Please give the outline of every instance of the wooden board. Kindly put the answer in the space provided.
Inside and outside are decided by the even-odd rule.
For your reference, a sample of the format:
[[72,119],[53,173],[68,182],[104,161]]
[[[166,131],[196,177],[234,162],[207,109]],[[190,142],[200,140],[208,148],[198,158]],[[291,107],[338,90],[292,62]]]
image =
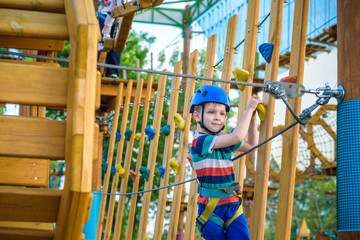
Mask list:
[[60,200],[62,190],[50,189],[27,188],[19,187],[14,187],[0,186],[0,221],[14,221],[37,222],[56,222],[58,213]]
[[2,0],[0,3],[0,8],[10,8],[14,9],[31,10],[42,11],[47,12],[51,12],[64,13],[65,11],[64,4],[64,0],[35,0],[37,1],[29,0],[15,0],[17,1],[11,0]]
[[59,68],[38,66],[0,62],[0,83],[1,87],[0,92],[0,102],[31,105],[36,105],[58,107],[66,107],[67,101],[68,69],[64,68]]
[[132,24],[135,14],[130,14],[126,16],[125,16],[119,20],[119,28],[114,41],[114,51],[120,52],[124,51],[124,50],[126,46],[126,41],[128,37]]
[[48,186],[49,182],[49,172],[50,160],[30,158],[32,159],[20,158],[0,157],[0,184],[11,185],[29,186],[40,187],[44,187]]
[[6,156],[19,157],[46,158],[45,159],[61,160],[65,159],[65,121],[58,121],[38,118],[6,116],[0,116],[0,155]]
[[68,30],[67,25],[66,18],[64,14],[52,13],[33,11],[20,10],[0,8],[0,35],[16,37],[44,38],[47,39],[68,40],[69,38]]

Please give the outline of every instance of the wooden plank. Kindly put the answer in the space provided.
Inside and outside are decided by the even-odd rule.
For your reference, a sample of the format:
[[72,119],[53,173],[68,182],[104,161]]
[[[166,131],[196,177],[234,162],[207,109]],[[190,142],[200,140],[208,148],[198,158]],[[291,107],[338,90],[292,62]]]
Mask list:
[[[130,93],[132,90],[133,80],[130,80],[127,86],[126,97],[124,104],[125,105],[123,109],[122,120],[120,127],[121,140],[118,144],[118,151],[117,153],[115,167],[117,167],[120,163],[125,170],[125,175],[121,181],[120,192],[126,192],[128,183],[129,173],[130,168],[134,142],[135,138],[137,120],[140,106],[139,105],[140,101],[140,97],[143,85],[143,80],[140,80],[137,85],[136,92],[135,101],[133,106],[131,119],[130,122],[130,128],[129,128],[132,132],[130,139],[127,144],[126,148],[125,157],[123,163],[121,163],[123,152],[125,140],[125,132],[127,129],[128,123],[127,125],[130,106]],[[113,220],[115,204],[116,196],[111,195],[110,198],[107,214],[104,239],[110,239],[111,231],[113,224]],[[116,173],[113,179],[113,185],[112,183],[111,193],[116,193],[118,188],[119,172]],[[123,213],[125,202],[125,196],[120,196],[118,204],[118,211]],[[118,221],[119,228],[121,229],[122,221],[122,214],[118,213],[120,214]]]
[[[140,177],[139,170],[142,165],[142,158],[144,149],[145,139],[146,134],[145,133],[145,129],[147,126],[149,111],[151,95],[152,91],[153,75],[149,75],[147,83],[145,102],[144,106],[142,123],[141,132],[141,136],[139,144],[139,150],[137,158],[136,168],[135,172],[137,173],[133,184],[132,192],[138,192]],[[132,239],[133,229],[136,209],[137,195],[131,195],[131,201],[129,215],[127,223],[127,227],[125,237],[126,235],[126,239]],[[116,220],[114,232],[114,239],[120,239],[121,230],[118,225]],[[116,218],[118,219],[118,214]]]
[[[223,59],[224,59],[223,64],[222,73],[221,77],[222,79],[231,80],[231,79],[233,60],[235,49],[236,31],[237,29],[238,15],[235,14],[235,15],[231,17],[228,21],[226,38]],[[229,94],[230,87],[230,83],[221,83],[220,86],[224,89],[227,94]]]
[[139,0],[135,1],[131,1],[127,2],[123,5],[115,7],[111,10],[112,13],[115,18],[126,16],[130,14],[134,14],[139,11],[141,11],[145,9],[150,7],[154,7],[159,5],[162,4],[163,0],[157,0],[153,3],[150,3],[153,1],[145,0]]
[[44,189],[32,188],[14,187],[0,186],[0,221],[15,221],[38,222],[56,222],[58,213],[60,200],[62,191],[54,189]]
[[36,2],[32,0],[15,0],[17,1],[9,0],[2,0],[0,3],[0,8],[9,8],[13,9],[30,10],[49,12],[65,13],[64,3],[64,0],[37,0]]
[[[269,172],[271,149],[271,141],[258,149],[256,169],[253,215],[251,230],[251,240],[263,239],[264,235],[267,199]],[[279,57],[280,49],[281,35],[283,11],[283,1],[271,1],[271,12],[270,19],[268,43],[274,44],[271,62],[266,64],[265,76],[264,79],[276,81],[278,74]],[[267,109],[267,116],[265,121],[261,122],[260,127],[259,142],[262,142],[272,136],[275,101],[270,95],[264,93],[263,100],[264,105]]]
[[36,50],[53,51],[60,52],[64,50],[66,40],[43,39],[23,37],[4,36],[0,36],[0,46],[6,48],[27,49],[32,50]]
[[23,64],[28,65],[42,66],[47,67],[53,67],[60,68],[60,64],[52,62],[46,62],[28,61],[17,60],[9,59],[0,59],[0,62],[7,63]]
[[[206,52],[204,70],[204,76],[207,77],[213,77],[214,69],[215,57],[216,51],[216,47],[217,35],[215,34],[208,38]],[[210,81],[203,80],[202,83],[202,85],[210,85],[213,83]]]
[[44,230],[30,229],[12,228],[8,228],[0,227],[0,239],[13,240],[23,239],[30,240],[53,240],[54,238],[54,230]]
[[29,186],[40,187],[44,187],[48,186],[49,182],[49,160],[32,158],[30,159],[20,158],[0,157],[0,184],[11,185]]
[[[106,161],[108,165],[104,178],[103,184],[103,188],[102,193],[107,193],[108,190],[111,171],[111,167],[113,159],[114,149],[116,137],[116,131],[118,127],[119,114],[120,110],[120,105],[122,104],[123,98],[123,88],[124,84],[120,83],[118,86],[118,95],[116,98],[115,111],[113,119],[112,129],[109,141],[108,151],[107,155],[107,159]],[[98,223],[97,230],[96,239],[101,239],[102,235],[103,226],[104,222],[105,208],[107,200],[107,195],[102,195],[101,197],[101,201],[99,213]]]
[[0,221],[0,227],[3,228],[28,229],[47,230],[53,230],[54,226],[53,227],[53,223],[49,223],[33,222],[20,222],[4,221]]
[[68,40],[69,36],[67,26],[66,19],[64,14],[52,13],[33,11],[22,10],[8,9],[0,8],[0,35],[16,37],[44,38],[47,39]]
[[130,14],[123,17],[119,20],[119,28],[114,41],[114,51],[120,52],[124,51],[124,50],[126,46],[126,41],[128,37],[131,27],[135,14]]
[[95,110],[98,110],[100,108],[101,102],[101,74],[98,70],[96,73],[96,95],[95,106]]
[[[169,185],[169,179],[170,169],[169,162],[172,157],[173,148],[175,131],[175,122],[173,118],[174,114],[177,112],[179,96],[180,77],[175,77],[172,81],[169,107],[167,123],[170,127],[170,131],[169,135],[165,137],[165,143],[163,156],[162,167],[165,169],[164,176],[160,181],[160,187]],[[154,240],[161,240],[164,220],[165,216],[165,210],[167,198],[168,189],[166,188],[158,193],[159,194],[157,206],[157,210],[155,226],[153,237]],[[175,64],[174,69],[174,73],[181,73],[182,66],[182,62],[180,61]]]
[[[183,117],[185,121],[185,129],[181,132],[180,136],[179,145],[179,156],[177,160],[180,166],[179,170],[179,174],[176,175],[175,180],[176,184],[178,182],[184,181],[185,175],[185,171],[186,157],[188,150],[188,139],[190,130],[191,120],[192,115],[190,113],[190,103],[191,97],[195,90],[195,79],[187,79],[186,83],[185,98],[183,112]],[[173,205],[171,209],[170,222],[168,235],[168,239],[176,240],[179,220],[179,214],[182,197],[183,189],[183,184],[178,186],[174,187],[173,201]],[[199,51],[195,49],[190,55],[189,68],[189,75],[196,75]]]
[[[152,140],[151,140],[148,157],[147,167],[149,171],[149,180],[145,183],[144,190],[152,189],[154,175],[156,158],[159,138],[160,134],[160,127],[165,94],[166,83],[167,77],[166,75],[160,75],[154,112],[154,117],[153,122],[152,129],[154,129],[156,133]],[[138,238],[139,239],[145,240],[146,236],[146,231],[148,220],[149,210],[152,192],[148,192],[143,194],[143,201],[141,211],[139,227]],[[162,71],[167,71],[166,69]]]
[[0,116],[0,155],[16,157],[23,157],[42,158],[56,160],[61,160],[65,159],[65,121],[55,121],[47,119],[26,117],[4,116]]
[[67,78],[69,73],[67,68],[60,68],[36,66],[31,65],[19,64],[0,62],[0,83],[1,87],[0,98],[0,102],[20,104],[37,105],[56,107],[66,107],[67,101],[67,86],[68,82]]

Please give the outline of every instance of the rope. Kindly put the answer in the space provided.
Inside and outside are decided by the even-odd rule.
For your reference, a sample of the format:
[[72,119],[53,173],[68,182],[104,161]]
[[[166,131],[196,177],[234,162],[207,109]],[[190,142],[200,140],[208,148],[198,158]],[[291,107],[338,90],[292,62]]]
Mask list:
[[[213,81],[233,84],[250,86],[264,88],[265,84],[252,83],[235,81],[223,79],[219,79],[202,76],[197,76],[188,74],[184,74],[169,72],[153,70],[123,66],[112,65],[110,64],[97,63],[97,66],[102,67],[118,69],[132,71],[140,72],[144,72],[153,74],[164,75],[179,77],[194,79],[197,79],[209,81]],[[0,54],[9,54],[22,56],[34,58],[37,58],[62,62],[69,62],[69,59],[66,59],[54,57],[43,56],[32,54],[21,53],[6,51],[0,50]]]

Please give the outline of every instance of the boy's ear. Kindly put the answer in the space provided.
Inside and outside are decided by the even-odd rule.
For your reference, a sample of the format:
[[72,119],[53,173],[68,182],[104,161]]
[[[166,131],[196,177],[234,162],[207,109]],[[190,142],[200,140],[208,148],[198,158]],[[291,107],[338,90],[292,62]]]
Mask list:
[[196,122],[200,122],[201,121],[200,114],[199,112],[195,111],[193,112],[193,116]]

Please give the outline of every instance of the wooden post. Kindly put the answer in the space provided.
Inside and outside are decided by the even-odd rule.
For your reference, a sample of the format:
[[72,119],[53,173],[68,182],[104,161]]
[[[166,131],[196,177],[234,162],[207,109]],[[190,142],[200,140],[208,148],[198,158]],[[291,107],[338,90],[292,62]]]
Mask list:
[[[139,171],[142,164],[142,159],[144,147],[145,137],[145,129],[147,125],[148,115],[149,114],[150,98],[152,90],[153,80],[153,75],[149,75],[147,83],[147,87],[144,107],[140,141],[139,146],[139,150],[137,160],[135,173],[136,172],[135,182],[134,180],[132,192],[136,192],[138,191],[140,176]],[[126,233],[125,235],[126,239],[131,240],[132,238],[133,230],[135,215],[137,198],[137,194],[131,196],[131,201],[128,220],[127,225]],[[118,240],[121,236],[121,230],[118,223],[121,216],[119,216],[119,211],[116,218],[114,234],[114,239]]]
[[[236,32],[237,30],[238,15],[233,15],[228,21],[227,29],[227,33],[226,37],[223,61],[222,75],[221,76],[222,79],[231,80],[232,68],[235,49]],[[230,87],[230,83],[221,83],[221,88],[225,90],[228,95],[229,93]]]
[[[130,106],[131,94],[134,80],[130,80],[127,84],[125,100],[123,109],[121,125],[120,126],[120,140],[118,144],[117,153],[115,164],[114,166],[117,167],[118,164],[121,164],[122,157],[124,148],[125,138],[125,133],[127,125],[128,118]],[[112,225],[114,209],[115,205],[116,196],[112,195],[111,194],[107,213],[107,214],[104,239],[109,239]],[[111,193],[116,193],[117,191],[118,184],[119,178],[119,173],[117,170],[113,179]],[[129,179],[125,177],[127,179],[125,180]]]
[[[338,202],[337,207],[338,215],[338,240],[360,239],[359,209],[356,201],[360,198],[358,190],[350,196],[355,199],[348,203],[345,202],[351,187],[344,187],[347,181],[349,186],[358,184],[355,182],[350,183],[351,178],[346,178],[344,175],[352,176],[352,179],[357,179],[352,171],[359,171],[359,164],[354,168],[350,169],[346,162],[359,162],[359,156],[348,155],[344,157],[344,150],[340,148],[345,141],[351,142],[346,150],[348,152],[358,152],[359,131],[351,133],[349,129],[342,135],[339,134],[341,129],[345,131],[346,125],[353,125],[350,119],[340,124],[339,121],[343,108],[352,104],[358,104],[360,93],[360,69],[358,65],[360,58],[360,50],[357,46],[360,33],[360,23],[358,15],[360,10],[360,2],[355,0],[337,0],[337,10],[338,22],[337,26],[338,54],[338,85],[342,85],[345,90],[344,102],[338,105],[338,114],[337,165],[337,183],[341,182],[342,186],[338,185],[337,192],[337,196]],[[358,119],[358,108],[349,109],[357,112],[352,114],[352,119]],[[346,221],[352,222],[354,226],[344,226]],[[354,215],[349,217],[344,210]],[[340,173],[340,168],[345,169]],[[345,199],[340,203],[340,198]],[[356,206],[356,208],[351,207]]]
[[[253,217],[251,231],[251,240],[263,239],[264,235],[267,200],[268,183],[271,148],[271,141],[258,149],[258,155],[257,160],[255,181],[254,198]],[[276,81],[278,76],[279,54],[280,50],[281,34],[283,10],[283,1],[277,0],[279,1],[272,1],[268,42],[274,45],[271,62],[266,64],[265,79]],[[263,121],[260,125],[259,143],[272,136],[275,99],[268,94],[264,94],[263,100],[264,104],[267,109],[267,116],[264,122]]]
[[[188,137],[190,129],[191,118],[190,109],[190,101],[191,97],[195,90],[195,79],[187,79],[184,105],[183,112],[183,117],[185,121],[185,129],[181,132],[180,136],[179,147],[179,155],[178,162],[180,165],[179,174],[175,177],[175,182],[180,182],[184,180],[185,176],[185,171],[186,157],[188,150]],[[168,239],[172,239],[175,240],[177,237],[177,231],[179,220],[179,214],[181,201],[181,197],[183,190],[183,185],[179,185],[174,188],[173,200],[171,210],[169,231],[168,234]],[[197,64],[198,60],[199,51],[196,50],[191,53],[190,57],[189,68],[189,73],[192,75],[196,75]],[[183,219],[180,220],[183,221]]]
[[[185,226],[184,239],[194,239],[195,235],[195,222],[197,214],[197,191],[196,193],[197,187],[197,183],[198,182],[194,181],[190,183],[189,195],[187,207],[186,218]],[[205,77],[213,77],[214,69],[215,58],[216,46],[217,35],[215,34],[208,39],[207,43],[207,47],[205,59],[204,74]],[[210,81],[203,80],[202,85],[210,85],[213,83]],[[191,178],[194,178],[196,175],[193,169],[192,170]]]
[[[164,177],[160,180],[160,187],[165,186],[169,184],[169,178],[170,170],[169,161],[172,157],[174,139],[175,131],[175,122],[173,117],[177,110],[178,105],[179,91],[180,81],[180,77],[175,77],[172,81],[170,100],[167,123],[170,127],[170,132],[168,136],[166,136],[165,141],[163,160],[162,165],[165,169]],[[162,232],[164,219],[165,215],[165,210],[167,198],[168,188],[159,191],[156,219],[154,232],[153,239],[160,240],[162,236]],[[181,73],[182,64],[181,60],[175,64],[174,69],[174,73]]]
[[[280,180],[278,200],[278,204],[276,222],[275,239],[279,240],[286,239],[290,239],[293,207],[293,202],[296,173],[296,165],[299,131],[299,125],[295,125],[291,130],[286,132],[282,135],[283,139],[282,155],[280,176]],[[305,56],[307,27],[309,7],[309,0],[295,0],[293,32],[292,39],[290,62],[289,76],[297,76],[297,83],[302,84],[303,82]],[[288,99],[288,101],[298,116],[300,114],[301,106],[301,98],[297,98],[293,99]],[[288,109],[286,111],[285,122],[285,126],[287,126],[294,122],[294,118]]]
[[[149,171],[149,178],[145,185],[144,190],[152,189],[153,183],[154,173],[158,144],[160,132],[160,127],[164,100],[165,94],[166,81],[167,77],[166,75],[160,75],[159,83],[157,93],[157,97],[155,105],[154,114],[153,124],[152,128],[154,129],[156,133],[154,137],[151,141],[149,153],[148,158],[147,167]],[[146,231],[148,220],[148,216],[151,198],[151,192],[143,193],[143,200],[142,204],[140,220],[138,238],[144,240],[146,236]]]
[[[115,106],[115,111],[113,119],[112,131],[110,136],[108,148],[107,159],[107,164],[108,164],[103,183],[103,188],[102,193],[108,193],[109,182],[111,171],[111,167],[113,159],[114,149],[116,137],[116,133],[118,125],[119,114],[120,110],[120,105],[122,104],[123,98],[123,93],[124,83],[119,83],[118,88]],[[102,195],[101,200],[99,214],[96,239],[101,240],[104,221],[105,208],[107,200],[107,195]]]
[[[249,77],[246,82],[252,83],[253,81],[254,65],[256,53],[256,45],[257,39],[258,23],[260,4],[260,0],[255,0],[248,3],[248,9],[247,18],[244,47],[244,52],[242,68],[249,72]],[[239,121],[242,116],[246,106],[250,99],[252,94],[252,87],[246,85],[240,93],[239,101],[238,106],[238,114],[237,118]],[[234,163],[234,167],[236,178],[241,186],[243,186],[246,159],[248,159],[248,156],[244,156]]]

